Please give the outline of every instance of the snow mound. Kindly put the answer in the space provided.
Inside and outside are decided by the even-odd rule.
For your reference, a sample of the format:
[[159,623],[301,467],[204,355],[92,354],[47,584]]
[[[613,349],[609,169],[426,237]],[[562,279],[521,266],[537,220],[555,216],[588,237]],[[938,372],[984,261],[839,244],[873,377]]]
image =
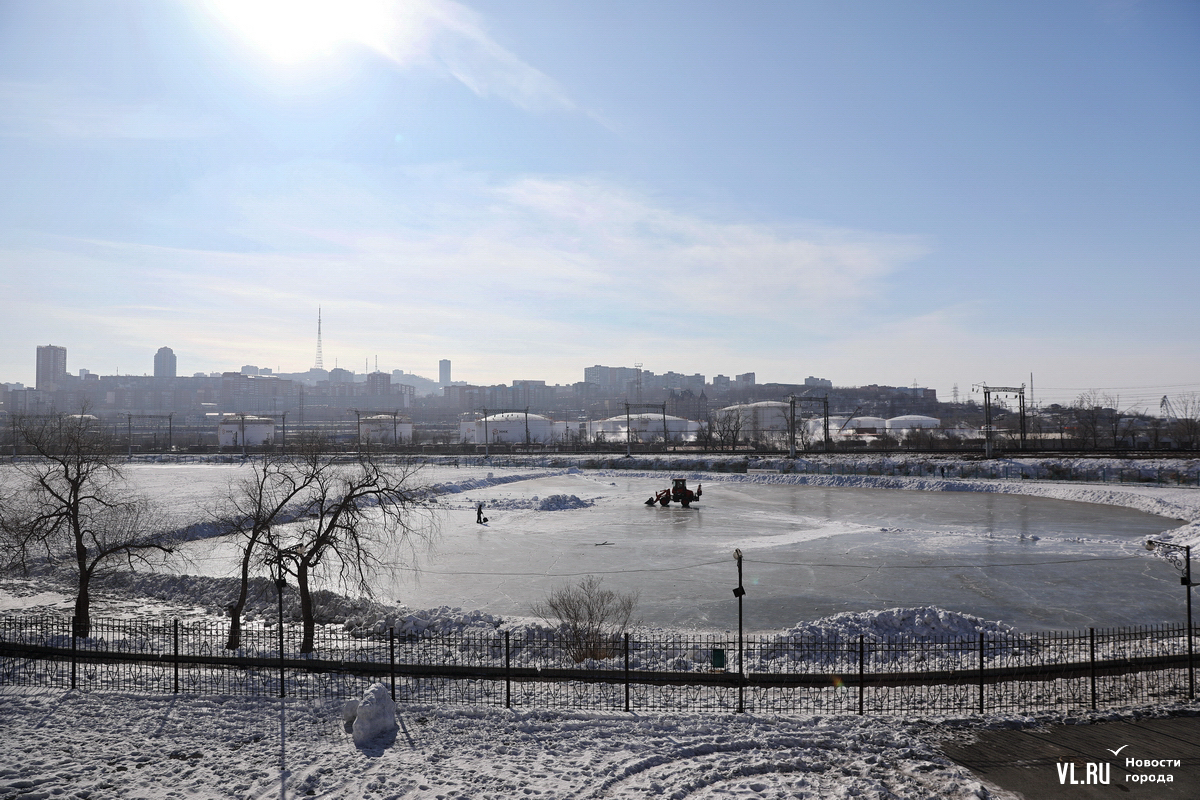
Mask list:
[[800,623],[784,633],[784,637],[796,639],[851,639],[861,635],[873,640],[904,638],[909,639],[956,639],[976,636],[980,633],[1011,635],[1016,629],[1004,623],[988,621],[978,617],[931,606],[915,608],[895,608],[881,611],[845,612],[814,621]]
[[542,500],[537,506],[537,510],[542,511],[553,511],[585,508],[594,505],[594,501],[581,499],[575,495],[569,495],[558,494],[549,496]]
[[543,498],[535,496],[530,499],[495,499],[484,502],[485,513],[489,510],[522,510],[550,511],[569,510],[594,506],[595,500],[582,499],[575,495],[556,494]]
[[376,683],[365,692],[363,698],[358,702],[352,726],[352,733],[355,744],[361,747],[381,735],[397,729],[396,708],[388,690],[383,684]]
[[362,637],[386,634],[389,629],[402,638],[439,636],[464,633],[468,631],[489,632],[498,630],[503,619],[482,611],[465,611],[461,608],[443,606],[436,609],[382,613],[378,612],[357,614],[347,618],[342,627],[353,636]]

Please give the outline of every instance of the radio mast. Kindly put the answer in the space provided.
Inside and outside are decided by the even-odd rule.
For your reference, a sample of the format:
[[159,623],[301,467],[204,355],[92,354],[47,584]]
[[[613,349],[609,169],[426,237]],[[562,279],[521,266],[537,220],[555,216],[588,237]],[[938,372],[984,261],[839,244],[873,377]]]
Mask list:
[[316,353],[315,369],[319,370],[323,369],[322,344],[321,337],[321,310],[319,306],[318,313],[318,331]]

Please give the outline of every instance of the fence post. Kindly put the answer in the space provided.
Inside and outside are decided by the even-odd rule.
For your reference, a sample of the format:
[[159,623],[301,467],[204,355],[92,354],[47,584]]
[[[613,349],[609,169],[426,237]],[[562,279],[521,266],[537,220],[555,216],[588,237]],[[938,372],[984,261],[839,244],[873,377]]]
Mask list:
[[396,661],[395,638],[395,632],[394,627],[389,627],[389,648],[390,670],[391,694],[391,698],[394,704],[396,696],[395,686],[396,680]]
[[864,714],[864,699],[865,661],[865,642],[864,635],[860,633],[859,637],[858,692],[858,712],[860,716]]
[[978,652],[979,664],[979,712],[981,715],[985,713],[985,699],[984,676],[984,634],[981,630],[979,634],[979,648]]
[[72,618],[72,625],[70,633],[71,639],[71,668],[70,672],[71,678],[71,690],[77,689],[77,639],[74,622],[74,618]]
[[179,672],[180,668],[179,657],[179,620],[174,618],[173,645],[174,667],[174,694],[179,694]]
[[505,651],[505,708],[511,708],[511,660],[510,631],[506,630],[504,633]]
[[1096,663],[1096,640],[1094,627],[1089,628],[1090,650],[1090,673],[1091,695],[1091,706],[1092,710],[1096,710],[1097,706],[1097,686]]
[[625,711],[630,712],[630,636],[629,632],[624,632],[624,671]]

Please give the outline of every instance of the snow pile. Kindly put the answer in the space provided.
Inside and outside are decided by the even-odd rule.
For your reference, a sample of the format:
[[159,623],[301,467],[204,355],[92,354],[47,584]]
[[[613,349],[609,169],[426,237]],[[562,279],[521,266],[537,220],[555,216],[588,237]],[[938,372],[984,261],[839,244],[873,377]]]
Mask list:
[[482,611],[465,611],[459,607],[443,606],[435,609],[414,611],[393,609],[385,610],[375,609],[346,618],[343,624],[344,630],[359,637],[386,635],[389,629],[398,637],[430,637],[462,634],[468,632],[491,632],[497,630],[504,623],[501,618]]
[[556,494],[547,497],[539,502],[536,508],[540,511],[551,511],[566,510],[590,507],[594,505],[594,501],[581,499],[575,495]]
[[377,683],[369,688],[355,707],[355,715],[351,726],[353,739],[356,746],[362,747],[383,734],[389,733],[397,729],[395,702],[391,698],[389,691],[383,684]]
[[483,501],[485,512],[500,510],[507,511],[520,510],[553,511],[587,508],[595,504],[594,500],[582,499],[575,495],[556,494],[543,498],[535,497],[524,499],[495,499]]
[[998,621],[987,621],[975,616],[929,606],[916,608],[895,608],[879,611],[839,613],[816,621],[800,623],[783,633],[786,638],[824,641],[852,639],[862,635],[871,640],[904,639],[933,640],[970,638],[980,634],[1013,635],[1016,631],[1013,627]]

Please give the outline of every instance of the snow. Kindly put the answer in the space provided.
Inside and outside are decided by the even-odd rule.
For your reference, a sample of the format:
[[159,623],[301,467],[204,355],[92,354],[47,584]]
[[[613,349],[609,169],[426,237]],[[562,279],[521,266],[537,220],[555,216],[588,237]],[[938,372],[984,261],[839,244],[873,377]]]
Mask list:
[[[972,730],[1120,718],[1120,713],[954,718],[728,714],[632,714],[466,708],[404,704],[394,708],[385,688],[377,685],[355,703],[213,696],[155,696],[2,686],[0,692],[4,736],[0,749],[0,797],[33,800],[52,797],[231,798],[305,797],[454,798],[568,797],[575,798],[723,797],[1012,799],[1012,795],[987,785],[939,754],[937,742]],[[1021,493],[1063,500],[1124,506],[1184,522],[1156,537],[1182,544],[1200,544],[1200,490],[1159,486],[759,473],[734,474],[695,470],[695,479],[913,490]],[[780,637],[921,635],[935,637],[1006,631],[1007,625],[931,606],[837,614],[781,630]],[[586,471],[598,487],[597,498],[564,494],[522,496],[519,483],[530,476],[579,475],[578,468],[525,466],[517,474],[494,476],[479,468],[437,468],[437,481],[446,495],[477,493],[489,508],[520,502],[519,513],[563,512],[590,507],[611,483],[608,474]],[[363,633],[385,625],[415,634],[529,625],[468,608],[399,609],[330,596],[326,620]],[[215,589],[229,589],[221,578],[126,574],[122,591],[107,584],[108,612],[143,615],[146,596],[192,615],[209,613]],[[50,577],[0,583],[0,611],[63,611],[65,597]],[[198,465],[180,502],[202,509],[204,490],[227,481],[231,467]],[[274,597],[264,589],[256,612],[265,620]],[[137,480],[151,484],[163,476],[139,472]],[[1169,707],[1200,712],[1196,703]],[[1166,713],[1167,707],[1136,712]]]
[[[377,682],[367,689],[363,697],[354,707],[354,717],[350,724],[354,743],[360,747],[364,747],[385,734],[391,733],[397,729],[396,714],[396,704],[392,699],[388,688]],[[349,715],[344,711],[343,718]]]
[[938,753],[936,743],[964,726],[952,720],[897,720],[849,716],[780,718],[751,715],[627,714],[472,709],[402,705],[392,729],[363,742],[346,729],[341,703],[220,697],[166,697],[5,688],[0,693],[0,713],[5,721],[4,762],[0,769],[0,796],[31,800],[50,797],[197,798],[490,798],[698,798],[753,797],[827,798],[882,797],[970,800],[1012,797],[989,788]]

